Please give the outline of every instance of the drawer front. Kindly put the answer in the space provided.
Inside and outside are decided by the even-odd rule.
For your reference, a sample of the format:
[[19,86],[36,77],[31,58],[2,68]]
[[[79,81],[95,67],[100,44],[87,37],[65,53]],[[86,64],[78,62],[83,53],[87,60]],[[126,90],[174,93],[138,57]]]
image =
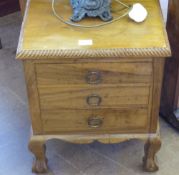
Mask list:
[[69,110],[47,111],[42,111],[42,117],[44,133],[53,133],[55,132],[60,133],[73,132],[73,133],[77,132],[81,132],[110,133],[119,133],[123,132],[127,133],[138,132],[147,132],[148,126],[148,119],[147,115],[148,115],[147,109],[143,108],[138,108],[140,109],[106,109],[100,110],[102,109],[96,110]]
[[136,62],[122,62],[120,63],[87,63],[63,64],[36,64],[37,81],[40,86],[47,86],[51,85],[52,86],[68,84],[94,84],[110,84],[133,83],[151,83],[152,75],[152,63],[150,62],[142,63]]
[[138,85],[124,86],[115,85],[99,86],[82,85],[80,86],[75,86],[71,87],[69,86],[47,87],[39,87],[40,101],[41,109],[46,110],[70,109],[83,109],[104,108],[112,108],[135,106],[143,106],[147,107],[149,102],[150,87],[148,86],[136,86]]

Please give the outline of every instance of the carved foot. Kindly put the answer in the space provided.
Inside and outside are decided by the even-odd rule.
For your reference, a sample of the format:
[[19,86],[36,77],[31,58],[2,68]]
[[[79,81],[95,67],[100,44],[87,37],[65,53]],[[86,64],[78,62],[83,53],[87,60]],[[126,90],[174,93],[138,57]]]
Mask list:
[[32,172],[37,173],[46,173],[48,171],[47,162],[48,161],[42,160],[35,160],[33,164],[32,171]]
[[161,147],[161,142],[159,138],[150,138],[146,143],[144,149],[145,155],[143,159],[143,166],[145,171],[150,172],[154,172],[158,170],[159,169],[155,161],[155,156],[157,152],[158,152]]
[[48,170],[47,163],[47,159],[45,155],[45,141],[42,139],[33,139],[33,136],[29,143],[29,150],[34,154],[35,158],[32,169],[32,172],[37,173],[46,173]]

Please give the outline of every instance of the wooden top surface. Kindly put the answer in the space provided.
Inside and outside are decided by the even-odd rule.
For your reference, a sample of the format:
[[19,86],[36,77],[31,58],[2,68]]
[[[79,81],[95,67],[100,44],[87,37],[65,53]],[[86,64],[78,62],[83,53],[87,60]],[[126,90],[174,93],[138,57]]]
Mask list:
[[[90,29],[78,28],[67,25],[59,21],[53,14],[51,6],[51,0],[30,0],[28,3],[22,27],[18,50],[17,53],[17,58],[22,59],[32,59],[55,58],[69,58],[74,57],[78,58],[89,57],[141,57],[165,57],[170,55],[170,50],[162,17],[160,7],[158,0],[142,0],[140,1],[146,8],[149,14],[145,22],[139,24],[134,22],[127,17],[125,17],[118,21],[106,26]],[[56,0],[56,11],[66,19],[70,17],[72,13],[70,5],[70,0]],[[99,19],[92,19],[86,18],[79,24],[95,24],[101,22]],[[114,10],[122,8],[113,1],[112,6]],[[132,4],[139,1],[135,0],[122,0],[128,4]],[[114,12],[112,16],[119,16],[121,13]],[[92,44],[88,45],[89,40]],[[87,42],[87,45],[83,44]]]

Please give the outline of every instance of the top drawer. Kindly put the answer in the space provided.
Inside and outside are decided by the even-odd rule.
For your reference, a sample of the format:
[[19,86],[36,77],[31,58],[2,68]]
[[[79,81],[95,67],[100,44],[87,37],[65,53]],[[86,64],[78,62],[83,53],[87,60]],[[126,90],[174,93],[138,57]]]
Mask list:
[[40,86],[47,86],[51,85],[54,86],[64,84],[99,84],[108,84],[131,83],[150,83],[152,78],[152,62],[123,62],[119,63],[86,63],[64,64],[36,64],[37,81]]

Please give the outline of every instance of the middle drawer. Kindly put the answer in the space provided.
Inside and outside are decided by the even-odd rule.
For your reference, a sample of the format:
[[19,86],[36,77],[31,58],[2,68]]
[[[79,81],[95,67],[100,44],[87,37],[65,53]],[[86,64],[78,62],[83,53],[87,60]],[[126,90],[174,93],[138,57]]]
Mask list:
[[96,108],[100,107],[101,108],[115,108],[122,107],[126,106],[129,107],[129,105],[143,106],[147,107],[149,100],[150,90],[150,86],[144,85],[146,86],[128,85],[129,86],[123,85],[101,85],[97,86],[83,85],[76,86],[78,85],[74,86],[58,86],[52,87],[54,86],[41,87],[41,86],[38,88],[40,96],[40,102],[42,111],[43,110],[47,110],[70,109],[91,109],[92,107]]

